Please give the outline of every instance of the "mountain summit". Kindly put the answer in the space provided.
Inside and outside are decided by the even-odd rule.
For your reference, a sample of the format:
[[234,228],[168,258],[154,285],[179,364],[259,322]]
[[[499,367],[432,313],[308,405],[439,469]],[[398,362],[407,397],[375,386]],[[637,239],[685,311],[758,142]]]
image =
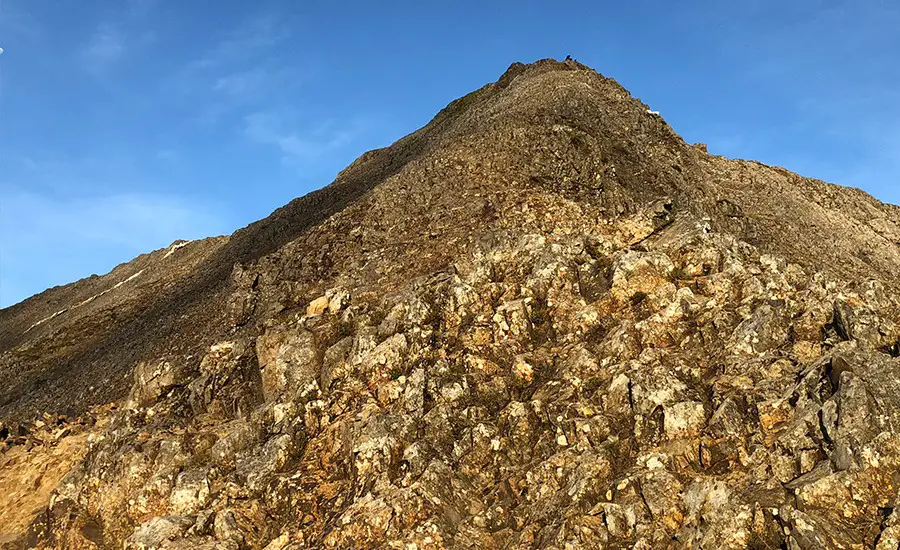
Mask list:
[[858,191],[800,177],[781,168],[709,155],[703,145],[687,145],[660,116],[616,83],[573,60],[514,64],[497,81],[451,103],[426,126],[390,146],[363,154],[329,184],[228,237],[176,243],[94,277],[48,291],[0,312],[0,518],[0,539],[11,547],[132,548],[746,548],[896,548],[900,539],[900,513],[893,512],[900,487],[900,210]]

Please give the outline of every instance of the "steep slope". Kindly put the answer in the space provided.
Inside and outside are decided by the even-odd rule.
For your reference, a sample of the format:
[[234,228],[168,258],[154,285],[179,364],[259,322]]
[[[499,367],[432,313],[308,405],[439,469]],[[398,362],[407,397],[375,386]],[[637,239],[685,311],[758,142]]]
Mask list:
[[390,147],[365,154],[326,186],[233,235],[151,253],[100,277],[49,291],[0,313],[0,374],[13,382],[0,389],[0,417],[9,421],[69,409],[72,416],[119,399],[122,408],[99,413],[110,426],[94,429],[86,459],[70,474],[24,541],[44,545],[170,547],[387,547],[746,546],[855,547],[893,540],[900,454],[894,386],[900,383],[896,290],[900,281],[900,211],[860,192],[802,178],[779,168],[710,156],[702,146],[689,146],[660,118],[613,81],[575,62],[515,64],[496,82],[452,103],[425,127]]
[[[420,232],[408,235],[409,228],[396,227],[384,247],[432,233],[437,240],[454,224],[459,232],[483,231],[473,224],[473,205],[456,204],[458,192],[474,194],[497,217],[510,196],[532,187],[587,203],[617,215],[635,211],[641,205],[666,196],[680,210],[711,219],[714,227],[806,265],[853,277],[876,277],[891,282],[900,256],[897,207],[888,207],[859,192],[838,188],[757,164],[710,157],[687,145],[662,121],[615,83],[577,64],[546,61],[527,67],[516,63],[500,80],[451,104],[428,125],[387,149],[369,152],[342,173],[332,185],[297,200],[232,236],[189,244],[163,260],[169,249],[136,259],[106,275],[48,291],[0,313],[0,374],[13,381],[0,391],[0,416],[19,417],[37,412],[102,404],[124,394],[133,364],[168,351],[199,351],[231,324],[220,307],[235,285],[230,278],[235,265],[249,265],[317,228],[331,216],[355,204],[356,208],[341,217],[346,231],[355,215],[361,231],[383,224],[358,201],[376,187],[384,188],[364,204],[375,203],[392,223],[410,219]],[[437,201],[444,201],[444,227],[435,223]],[[306,296],[279,296],[285,303],[301,303]],[[324,247],[333,248],[341,235],[329,235]],[[106,290],[101,299],[78,306]],[[345,249],[334,253],[352,256],[355,251]]]

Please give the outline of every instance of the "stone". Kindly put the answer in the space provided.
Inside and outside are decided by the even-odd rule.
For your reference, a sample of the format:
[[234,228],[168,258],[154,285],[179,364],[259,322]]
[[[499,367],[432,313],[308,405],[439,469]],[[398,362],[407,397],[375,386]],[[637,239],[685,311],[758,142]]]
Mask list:
[[290,546],[290,540],[289,536],[285,533],[284,533],[273,539],[265,546],[263,550],[287,550]]
[[270,400],[286,393],[290,395],[306,385],[319,380],[321,360],[314,335],[303,329],[282,326],[268,329],[257,341],[256,347],[262,374],[262,386],[264,395]]
[[328,310],[331,315],[336,315],[342,311],[346,306],[350,304],[351,298],[350,292],[342,288],[335,288],[326,293],[328,300]]
[[181,536],[193,523],[192,519],[182,516],[166,516],[153,518],[141,524],[125,542],[124,549],[129,550],[151,550],[163,547],[164,543]]
[[513,372],[518,379],[524,384],[530,384],[534,378],[534,368],[528,363],[524,357],[520,356],[516,358],[513,367]]
[[230,542],[240,545],[244,544],[245,540],[243,533],[236,519],[233,511],[226,509],[217,513],[215,517],[214,528],[214,533],[217,540],[224,542]]
[[665,407],[664,428],[669,439],[686,438],[698,437],[706,424],[706,415],[703,403],[697,402],[681,402]]
[[253,447],[260,439],[261,435],[259,426],[242,419],[231,422],[226,428],[224,435],[210,447],[210,452],[212,461],[220,465],[230,465],[240,453]]
[[310,302],[307,308],[306,312],[308,316],[312,316],[319,315],[323,314],[329,307],[330,299],[326,296],[320,296]]
[[175,486],[171,493],[170,500],[170,509],[178,514],[185,515],[194,514],[203,509],[210,499],[210,488],[207,470],[203,469],[184,471],[176,479]]
[[130,396],[130,403],[136,407],[143,407],[149,405],[174,388],[185,385],[192,380],[192,371],[188,366],[177,360],[164,360],[157,362],[144,362],[135,367],[134,382]]
[[426,127],[389,147],[366,153],[328,186],[233,234],[139,257],[105,275],[57,288],[0,313],[0,536],[30,547],[225,548],[643,548],[896,548],[900,489],[900,291],[900,213],[866,195],[754,162],[726,159],[685,144],[661,118],[617,84],[576,62],[543,61],[514,66],[496,82],[451,104]]

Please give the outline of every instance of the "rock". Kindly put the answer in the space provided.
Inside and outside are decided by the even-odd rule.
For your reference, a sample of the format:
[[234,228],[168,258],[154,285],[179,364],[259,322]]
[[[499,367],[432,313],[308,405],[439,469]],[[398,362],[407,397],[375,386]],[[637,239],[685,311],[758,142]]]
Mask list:
[[243,533],[235,517],[233,511],[227,509],[217,513],[215,517],[214,530],[215,536],[217,540],[228,543],[228,542],[242,545],[245,541]]
[[614,82],[576,63],[544,61],[512,67],[500,80],[448,106],[427,127],[390,147],[365,154],[327,187],[228,237],[195,242],[174,254],[152,253],[98,277],[55,289],[0,313],[0,431],[7,430],[0,454],[0,525],[33,547],[287,548],[896,548],[900,460],[900,278],[899,211],[861,194],[752,162],[725,159],[684,144],[668,125]]
[[401,334],[397,334],[388,338],[379,344],[373,349],[362,357],[359,362],[370,374],[395,373],[402,372],[405,368],[409,350],[409,344],[405,335]]
[[329,307],[330,299],[326,296],[320,296],[310,302],[307,308],[307,315],[310,316],[320,315],[326,311]]
[[188,537],[170,542],[164,543],[162,549],[171,550],[239,550],[240,546],[236,543],[231,541],[224,542],[215,540],[209,537]]
[[267,441],[259,452],[239,462],[237,466],[237,474],[246,480],[245,484],[248,490],[254,493],[261,493],[271,480],[273,474],[284,470],[287,465],[293,460],[302,449],[305,442],[302,436],[287,434],[281,434],[273,437]]
[[612,270],[612,278],[611,293],[618,299],[625,301],[633,299],[637,296],[647,296],[667,286],[674,270],[674,266],[667,256],[660,254],[651,254],[635,251],[629,251],[621,256],[615,263]]
[[526,361],[524,357],[520,356],[517,357],[513,366],[513,373],[520,381],[522,383],[526,385],[530,384],[534,379],[534,368]]
[[267,399],[271,400],[286,393],[290,395],[310,383],[317,383],[320,374],[321,362],[314,335],[305,330],[282,326],[268,329],[257,341],[256,347],[262,374],[262,383],[263,391]]
[[204,508],[210,497],[210,488],[207,469],[198,469],[182,472],[176,479],[175,486],[171,493],[170,500],[170,509],[178,514],[187,515],[194,514]]
[[331,383],[335,376],[340,376],[342,371],[346,364],[354,347],[354,339],[348,336],[342,339],[327,349],[324,354],[320,382],[320,387],[326,389],[330,387]]
[[387,315],[378,328],[378,333],[381,338],[386,338],[396,333],[409,330],[426,324],[431,314],[428,304],[418,296],[403,295],[393,298],[399,302],[392,306]]
[[265,546],[263,550],[287,550],[290,546],[290,540],[289,536],[285,533],[277,537],[271,541]]
[[775,308],[768,304],[763,304],[756,309],[753,314],[736,328],[733,337],[735,344],[735,348],[748,354],[761,353],[771,350],[783,344],[788,339],[788,331],[785,323],[776,312]]
[[602,504],[605,526],[611,536],[621,539],[632,539],[637,519],[633,511],[620,505],[611,503]]
[[211,457],[214,462],[220,465],[229,465],[234,461],[238,454],[254,446],[260,440],[260,427],[245,420],[236,420],[228,425],[224,436],[213,444],[210,450]]
[[181,536],[193,523],[192,519],[182,516],[166,516],[153,518],[141,524],[125,542],[124,549],[129,550],[150,550],[160,548],[167,542]]
[[885,528],[879,535],[876,550],[893,550],[900,547],[900,514],[892,511],[889,516],[884,522]]
[[342,311],[351,301],[351,294],[345,289],[341,288],[337,288],[329,291],[326,295],[328,298],[328,310],[332,315],[336,315]]
[[703,404],[698,402],[682,402],[671,405],[665,408],[665,431],[668,437],[672,439],[687,437],[697,437],[705,426],[706,422],[706,416]]
[[149,405],[170,391],[177,387],[183,386],[190,382],[193,376],[192,369],[179,360],[166,360],[158,362],[145,362],[138,365],[135,369],[134,381],[129,400],[133,406],[142,407]]

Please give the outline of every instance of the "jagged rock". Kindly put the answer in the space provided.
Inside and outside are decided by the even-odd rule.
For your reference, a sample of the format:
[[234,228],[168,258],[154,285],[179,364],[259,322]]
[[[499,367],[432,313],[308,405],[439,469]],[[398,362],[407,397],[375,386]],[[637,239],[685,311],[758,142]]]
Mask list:
[[239,546],[245,543],[244,535],[235,518],[234,513],[230,510],[226,509],[219,512],[215,515],[214,530],[216,539],[228,543],[233,543]]
[[148,362],[140,363],[135,369],[135,381],[131,391],[130,402],[135,406],[147,406],[173,389],[187,384],[192,379],[192,373],[189,367],[177,360],[165,360],[158,362]]
[[262,373],[263,391],[267,399],[273,399],[280,395],[287,393],[289,396],[306,385],[318,381],[320,370],[320,357],[314,336],[311,332],[298,328],[286,326],[278,326],[267,329],[265,333],[258,338],[256,346]]
[[224,426],[223,436],[211,446],[210,453],[213,461],[218,464],[223,465],[228,465],[233,463],[238,454],[250,448],[260,440],[261,434],[261,427],[245,420],[241,419],[232,422]]
[[307,315],[311,316],[320,315],[326,311],[329,307],[330,299],[326,296],[322,296],[317,298],[310,302],[307,308]]
[[336,288],[330,290],[326,295],[328,298],[328,310],[333,316],[339,313],[351,302],[351,296],[348,290],[341,288]]
[[664,428],[668,437],[673,439],[683,437],[698,437],[706,424],[706,416],[703,403],[697,402],[680,402],[664,408],[664,419],[665,423]]
[[[899,211],[863,195],[755,163],[718,158],[683,142],[663,120],[612,82],[575,62],[514,65],[500,80],[448,106],[428,126],[390,147],[365,154],[327,187],[226,238],[197,242],[140,258],[106,276],[58,289],[0,313],[0,415],[0,508],[23,541],[36,547],[242,548],[837,548],[896,547],[900,459],[900,278]],[[83,409],[109,402],[77,420]]]
[[187,515],[195,513],[203,509],[208,502],[210,494],[210,487],[207,469],[202,469],[184,471],[177,476],[170,498],[170,509],[177,514]]
[[272,475],[283,470],[302,449],[304,443],[302,435],[286,434],[272,436],[257,453],[248,456],[238,463],[236,469],[237,475],[245,480],[245,485],[248,491],[258,494],[265,490],[271,480]]
[[151,550],[164,547],[165,543],[169,542],[182,535],[193,523],[191,519],[181,516],[166,516],[153,518],[141,524],[125,542],[125,548],[129,550]]

